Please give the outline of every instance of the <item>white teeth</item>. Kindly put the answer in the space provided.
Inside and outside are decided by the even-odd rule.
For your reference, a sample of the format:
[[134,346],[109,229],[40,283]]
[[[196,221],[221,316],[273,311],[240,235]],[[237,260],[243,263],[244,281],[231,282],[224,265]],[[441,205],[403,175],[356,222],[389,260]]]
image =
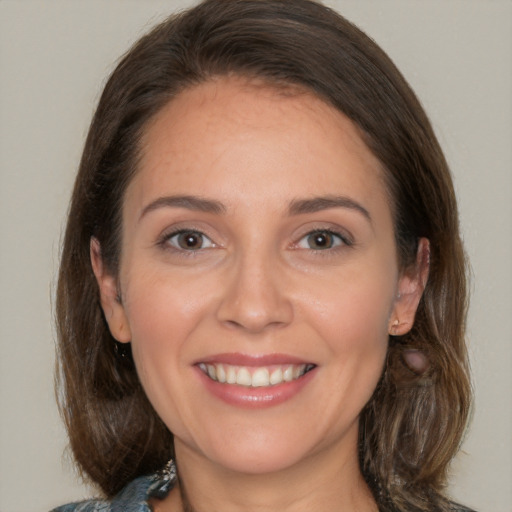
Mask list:
[[220,382],[218,383],[236,384],[247,387],[265,387],[272,386],[286,382],[290,382],[303,376],[308,371],[315,366],[310,364],[273,366],[271,368],[263,367],[254,368],[241,366],[235,366],[224,364],[211,364],[199,363],[199,368],[213,380]]
[[269,386],[269,373],[267,369],[265,368],[259,368],[253,373],[252,378],[252,387],[258,387]]
[[230,384],[235,384],[237,380],[237,373],[235,367],[231,366],[228,366],[227,369],[226,382]]
[[224,383],[226,382],[226,373],[222,364],[218,364],[220,365],[217,365],[217,370],[216,375],[217,373],[217,379],[219,382]]
[[283,373],[280,367],[271,373],[270,378],[269,380],[271,385],[274,385],[282,382],[283,380]]
[[285,382],[289,382],[293,380],[293,367],[291,366],[289,366],[284,370],[283,375],[283,379]]
[[306,372],[305,371],[306,366],[305,365],[302,365],[294,367],[293,374],[293,378],[296,379],[297,379]]
[[236,382],[237,384],[245,386],[251,386],[252,384],[252,380],[250,372],[245,368],[240,368],[237,375]]

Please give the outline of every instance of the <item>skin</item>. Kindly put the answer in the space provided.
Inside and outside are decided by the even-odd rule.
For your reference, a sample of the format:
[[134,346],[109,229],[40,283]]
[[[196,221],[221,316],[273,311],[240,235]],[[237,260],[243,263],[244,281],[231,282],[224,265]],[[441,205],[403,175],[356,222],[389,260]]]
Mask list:
[[[160,112],[145,131],[140,169],[127,189],[123,207],[122,249],[119,276],[109,275],[103,268],[99,243],[91,241],[91,259],[100,288],[103,308],[113,336],[121,342],[131,342],[138,374],[149,399],[174,436],[180,476],[195,511],[235,511],[378,510],[360,473],[357,456],[358,418],[382,374],[389,334],[403,334],[411,328],[426,274],[426,258],[419,256],[416,267],[399,272],[390,203],[379,161],[371,154],[351,121],[313,95],[301,92],[289,94],[236,78],[214,80],[183,92]],[[216,398],[206,389],[197,362],[228,352],[260,357],[278,353],[315,364],[306,384],[288,400],[270,407],[240,407]],[[190,196],[217,202],[220,211],[200,211],[189,203],[172,204],[161,197]],[[345,198],[342,205],[297,211],[290,205],[316,198]],[[177,229],[204,233],[192,250],[180,248]],[[179,494],[173,491],[167,499],[155,505],[158,510],[182,510]],[[309,234],[319,230],[340,233],[328,235],[332,244],[320,249]],[[426,253],[426,241],[421,241],[419,255]]]

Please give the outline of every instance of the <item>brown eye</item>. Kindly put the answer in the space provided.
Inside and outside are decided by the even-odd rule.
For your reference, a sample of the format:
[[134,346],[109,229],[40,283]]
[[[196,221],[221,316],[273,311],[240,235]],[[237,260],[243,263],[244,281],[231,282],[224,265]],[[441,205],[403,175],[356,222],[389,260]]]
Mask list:
[[330,249],[333,245],[333,236],[331,233],[323,232],[316,232],[308,236],[308,244],[311,249]]
[[313,250],[327,250],[344,244],[345,242],[341,235],[330,231],[323,230],[319,231],[314,231],[308,234],[299,242],[298,247]]
[[201,233],[196,231],[182,231],[172,235],[168,238],[168,242],[175,248],[187,251],[195,251],[206,248],[213,247],[213,244],[210,239]]

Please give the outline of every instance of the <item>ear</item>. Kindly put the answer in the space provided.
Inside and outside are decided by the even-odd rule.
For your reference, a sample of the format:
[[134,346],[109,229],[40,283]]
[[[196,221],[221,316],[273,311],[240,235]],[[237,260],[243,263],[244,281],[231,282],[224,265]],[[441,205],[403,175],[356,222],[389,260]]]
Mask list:
[[100,245],[97,239],[92,237],[90,243],[90,255],[92,267],[99,287],[101,305],[112,336],[119,342],[126,343],[131,341],[131,333],[123,305],[119,293],[116,278],[108,272],[103,262]]
[[416,312],[427,282],[429,272],[430,258],[430,245],[428,239],[422,237],[419,241],[415,264],[409,268],[405,269],[399,279],[397,293],[391,314],[388,329],[389,334],[396,336],[400,336],[405,334],[410,331],[413,326]]

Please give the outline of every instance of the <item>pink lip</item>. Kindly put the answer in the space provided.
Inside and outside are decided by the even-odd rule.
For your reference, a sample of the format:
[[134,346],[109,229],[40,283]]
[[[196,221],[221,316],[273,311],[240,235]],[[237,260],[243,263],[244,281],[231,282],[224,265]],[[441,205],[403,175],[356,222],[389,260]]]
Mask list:
[[[253,388],[234,384],[220,383],[209,378],[196,364],[195,369],[201,383],[211,395],[230,405],[248,409],[257,409],[269,407],[284,403],[298,394],[316,375],[316,366],[301,377],[290,382],[284,382],[275,386]],[[283,354],[275,354],[259,356],[253,356],[241,354],[219,354],[202,360],[201,363],[221,363],[242,366],[265,366],[291,364],[306,364],[303,360]]]
[[311,362],[292,356],[284,354],[272,354],[252,355],[237,353],[221,353],[204,358],[195,362],[195,364],[204,363],[209,364],[217,363],[228,364],[236,366],[266,366],[292,364],[306,364]]

